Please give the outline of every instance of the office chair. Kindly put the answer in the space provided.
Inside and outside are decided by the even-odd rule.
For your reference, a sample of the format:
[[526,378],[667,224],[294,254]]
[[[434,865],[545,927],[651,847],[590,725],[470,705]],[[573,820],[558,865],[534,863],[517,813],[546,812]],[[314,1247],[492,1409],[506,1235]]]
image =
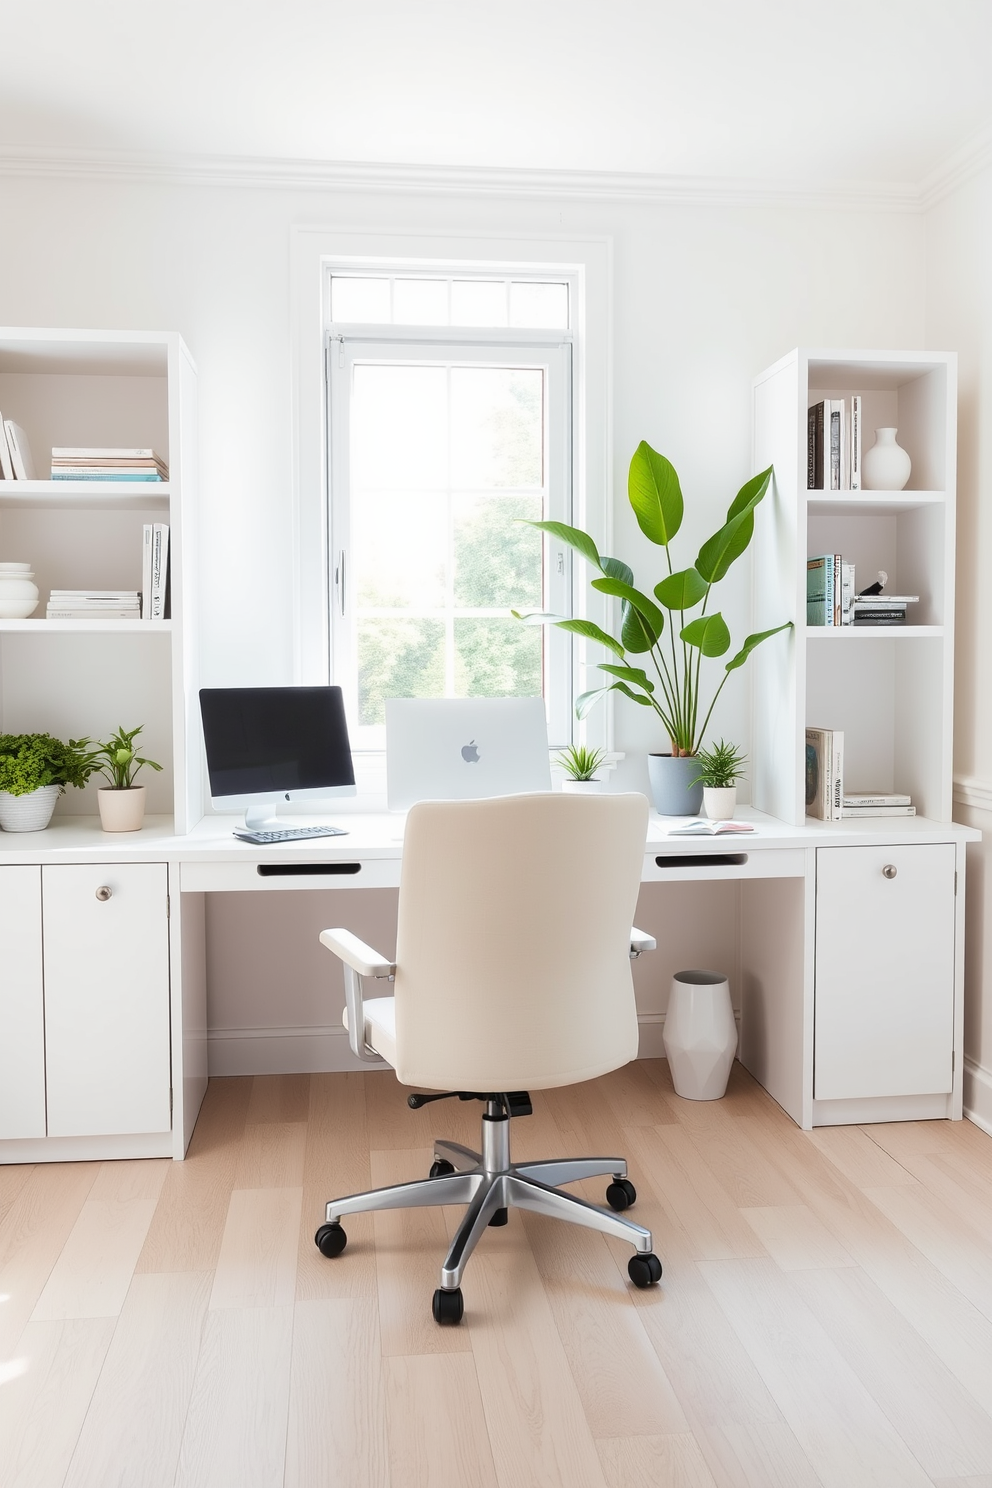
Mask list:
[[[319,939],[344,962],[346,1005],[344,1018],[353,1052],[363,1061],[387,1060],[401,1083],[443,1093],[409,1096],[411,1108],[451,1095],[485,1102],[479,1153],[452,1141],[436,1140],[430,1177],[330,1201],[314,1242],[326,1257],[340,1256],[347,1242],[341,1218],[362,1211],[463,1203],[468,1208],[443,1264],[432,1313],[439,1324],[457,1324],[463,1316],[461,1282],[468,1258],[488,1225],[504,1224],[511,1206],[585,1225],[634,1244],[628,1275],[637,1287],[649,1287],[662,1276],[649,1231],[618,1215],[637,1198],[621,1157],[561,1158],[515,1164],[510,1159],[509,1120],[531,1112],[529,1091],[587,1081],[635,1058],[639,1039],[629,960],[656,942],[631,926],[642,869],[649,803],[639,794],[588,796],[545,793],[479,800],[422,802],[411,807],[406,824],[399,896],[396,961],[389,961],[344,929],[325,929]],[[608,1173],[605,1210],[556,1186]],[[364,1000],[362,978],[392,980],[394,995]]]

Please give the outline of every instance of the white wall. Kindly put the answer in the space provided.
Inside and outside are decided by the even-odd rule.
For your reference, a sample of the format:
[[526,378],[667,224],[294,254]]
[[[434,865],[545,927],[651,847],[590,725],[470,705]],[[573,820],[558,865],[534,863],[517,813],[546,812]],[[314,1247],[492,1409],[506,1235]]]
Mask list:
[[989,573],[992,562],[992,275],[992,167],[962,185],[929,212],[927,226],[927,345],[958,349],[960,366],[955,722],[956,817],[984,831],[984,842],[969,848],[965,1007],[966,1103],[992,1131],[992,958],[985,955],[985,926],[992,916],[992,874],[989,870],[992,835],[992,626],[988,602]]
[[[189,344],[200,374],[203,683],[266,683],[292,681],[290,225],[297,224],[417,231],[613,236],[615,253],[613,434],[617,556],[626,557],[643,583],[656,581],[644,567],[648,550],[625,506],[626,466],[641,437],[673,459],[688,497],[685,561],[719,520],[750,469],[750,378],[794,345],[907,348],[924,344],[925,224],[917,215],[808,207],[647,205],[463,196],[306,191],[221,186],[14,178],[0,183],[0,323],[179,330]],[[313,1017],[315,972],[279,919],[282,895],[251,896],[211,911],[211,1022],[216,1028],[243,1029],[246,1007],[265,1026],[303,1026]],[[627,752],[626,783],[645,783],[644,755],[659,744],[641,710],[619,704],[615,745]],[[735,676],[713,721],[718,734],[749,744],[747,669]],[[746,561],[726,581],[724,606],[737,638],[749,621]],[[278,958],[245,955],[254,937]],[[237,939],[238,958],[224,952]]]

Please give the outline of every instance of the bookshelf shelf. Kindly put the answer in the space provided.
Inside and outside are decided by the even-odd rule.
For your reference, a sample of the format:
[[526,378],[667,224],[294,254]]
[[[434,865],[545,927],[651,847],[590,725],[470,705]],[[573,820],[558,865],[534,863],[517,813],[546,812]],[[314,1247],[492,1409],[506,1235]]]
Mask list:
[[171,620],[159,621],[124,620],[53,620],[28,618],[20,620],[0,619],[0,634],[30,634],[43,635],[94,634],[116,635],[121,634],[161,635],[170,633],[173,629]]
[[171,487],[169,482],[155,483],[32,480],[28,481],[0,481],[0,508],[20,508],[54,510],[134,510],[147,511],[168,509],[171,497]]
[[805,638],[810,641],[827,641],[831,643],[857,644],[874,641],[904,641],[945,637],[945,628],[940,626],[902,624],[904,625],[857,626],[849,625],[828,627],[824,626],[805,626]]
[[942,506],[948,500],[944,491],[904,491],[900,492],[854,491],[828,492],[808,491],[807,504],[810,514],[829,516],[866,515],[897,515],[932,506]]

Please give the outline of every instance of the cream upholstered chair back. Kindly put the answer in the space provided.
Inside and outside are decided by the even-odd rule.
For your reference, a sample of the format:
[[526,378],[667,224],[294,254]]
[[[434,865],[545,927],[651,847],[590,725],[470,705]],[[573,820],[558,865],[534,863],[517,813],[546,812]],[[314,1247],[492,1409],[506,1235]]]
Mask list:
[[402,1083],[436,1089],[503,1091],[546,1088],[584,1081],[621,1066],[637,1056],[638,1035],[629,952],[648,821],[648,801],[640,794],[574,795],[544,793],[483,800],[417,803],[408,814],[403,853],[395,974],[396,1074]]

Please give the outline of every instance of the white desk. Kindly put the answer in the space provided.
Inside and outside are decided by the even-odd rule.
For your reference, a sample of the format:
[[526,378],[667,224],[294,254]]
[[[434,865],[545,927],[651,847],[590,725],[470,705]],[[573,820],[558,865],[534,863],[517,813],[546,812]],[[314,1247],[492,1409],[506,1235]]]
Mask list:
[[[175,837],[167,820],[151,819],[139,835],[107,836],[92,819],[60,818],[44,833],[0,834],[0,903],[11,907],[2,931],[10,965],[20,969],[20,991],[0,1013],[0,1044],[20,1082],[3,1103],[4,1069],[0,1054],[0,1162],[184,1154],[207,1082],[204,894],[398,886],[402,850],[402,816],[349,814],[340,818],[349,835],[261,848],[232,837],[232,818],[205,818],[189,836]],[[652,814],[642,874],[644,883],[733,880],[740,886],[739,978],[741,1009],[740,1059],[800,1126],[961,1116],[963,1063],[962,967],[965,845],[980,836],[974,829],[913,818],[789,826],[745,808],[740,815],[756,824],[754,833],[712,838],[672,836],[669,822]],[[46,1087],[46,1015],[49,1060],[58,1044],[57,1009],[79,1010],[80,998],[44,980],[43,934],[71,935],[95,948],[90,979],[82,951],[77,973],[88,996],[102,997],[115,941],[105,933],[107,904],[124,926],[125,960],[114,966],[116,986],[153,987],[160,970],[146,944],[158,933],[153,922],[126,933],[128,903],[136,903],[138,866],[159,865],[168,996],[167,1013],[151,996],[145,1027],[130,1002],[106,1002],[88,1049],[77,1021],[60,1078],[70,1083],[62,1108],[77,1097],[88,1112],[79,1131],[64,1117],[58,1131],[24,1123],[23,1113]],[[130,1125],[114,1092],[135,1078],[135,1051],[142,1039],[150,1086],[171,1060],[171,1116]],[[47,1070],[47,1099],[52,1105],[56,1071]],[[70,1065],[78,1046],[79,1085]],[[34,902],[39,904],[37,935],[31,926]],[[98,901],[93,884],[112,896]]]

